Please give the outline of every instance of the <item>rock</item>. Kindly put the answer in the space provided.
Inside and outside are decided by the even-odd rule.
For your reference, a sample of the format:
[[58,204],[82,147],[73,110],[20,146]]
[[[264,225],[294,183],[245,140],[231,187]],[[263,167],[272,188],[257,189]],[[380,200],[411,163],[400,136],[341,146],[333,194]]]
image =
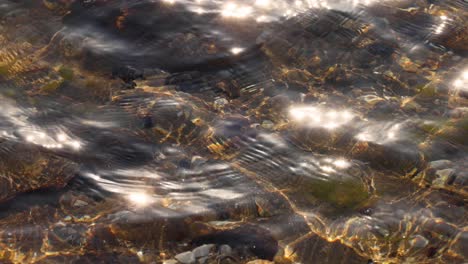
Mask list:
[[413,248],[417,249],[421,249],[425,247],[429,244],[429,241],[424,237],[420,235],[416,235],[415,237],[410,240],[410,244]]
[[170,260],[166,260],[162,263],[165,264],[178,264],[178,261],[174,259],[168,259]]
[[143,79],[144,76],[142,71],[141,71],[130,66],[124,66],[122,67],[114,67],[112,70],[112,78],[119,78],[125,82],[126,83],[132,83],[134,80],[139,79]]
[[192,251],[195,258],[199,258],[208,256],[210,253],[210,252],[214,246],[213,244],[206,244],[208,245],[203,245],[196,248]]
[[227,99],[223,98],[218,98],[220,99],[216,99],[214,103],[214,108],[219,111],[223,110],[228,103],[229,103]]
[[273,122],[269,120],[264,120],[266,121],[263,121],[261,126],[266,129],[272,129],[274,127],[274,123]]
[[429,165],[430,168],[435,169],[437,170],[446,168],[452,165],[452,161],[448,160],[437,160],[430,162]]
[[188,252],[184,252],[177,255],[175,257],[176,260],[184,264],[191,264],[196,262],[196,259],[193,253],[189,251]]
[[0,142],[0,176],[0,201],[6,200],[20,193],[28,192],[44,188],[49,188],[53,187],[60,188],[65,186],[71,178],[73,178],[78,170],[78,165],[75,163],[57,155],[50,151],[41,147],[8,141]]
[[219,253],[222,255],[231,255],[232,253],[232,248],[228,245],[221,245],[219,249]]
[[76,200],[73,205],[76,207],[80,207],[88,205],[88,203],[84,201],[80,200]]
[[452,169],[445,169],[441,170],[435,171],[438,178],[433,181],[433,186],[438,187],[442,187],[446,185],[446,183],[452,181],[450,180],[454,175],[454,170]]

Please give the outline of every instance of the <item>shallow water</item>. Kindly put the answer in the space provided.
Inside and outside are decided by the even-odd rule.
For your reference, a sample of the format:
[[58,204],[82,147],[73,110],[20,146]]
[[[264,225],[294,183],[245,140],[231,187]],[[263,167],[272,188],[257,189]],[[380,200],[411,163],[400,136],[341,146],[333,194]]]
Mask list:
[[290,1],[140,0],[64,0],[24,1],[0,0],[0,263],[249,263],[465,263],[468,259],[467,199],[468,195],[468,99],[467,30],[468,4],[465,0],[403,1],[345,0]]

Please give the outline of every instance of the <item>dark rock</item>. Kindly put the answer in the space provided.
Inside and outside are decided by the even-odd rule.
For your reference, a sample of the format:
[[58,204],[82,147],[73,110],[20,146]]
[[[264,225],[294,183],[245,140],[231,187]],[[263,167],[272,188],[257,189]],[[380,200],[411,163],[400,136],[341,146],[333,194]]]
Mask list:
[[143,79],[144,77],[143,72],[134,68],[131,66],[121,66],[119,67],[114,67],[112,70],[112,78],[119,78],[122,80],[126,83],[132,83],[134,80],[139,79]]

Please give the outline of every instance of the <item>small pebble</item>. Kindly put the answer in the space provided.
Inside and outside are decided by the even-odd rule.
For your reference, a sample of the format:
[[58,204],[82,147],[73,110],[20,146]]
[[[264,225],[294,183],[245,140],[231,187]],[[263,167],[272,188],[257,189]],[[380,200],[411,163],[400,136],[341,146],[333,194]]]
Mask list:
[[273,122],[269,120],[266,120],[262,122],[262,127],[266,129],[272,129],[274,127],[274,123]]
[[209,255],[210,253],[210,252],[214,246],[213,244],[206,244],[208,245],[203,245],[196,248],[192,251],[195,257],[198,258],[204,257]]
[[420,235],[417,235],[412,239],[410,241],[411,246],[417,249],[421,249],[427,246],[429,242],[426,238]]
[[76,200],[73,205],[73,206],[78,207],[82,207],[88,205],[88,203],[84,201],[80,200]]
[[215,109],[219,111],[223,109],[229,102],[224,98],[220,98],[215,100],[214,105]]
[[225,255],[230,255],[232,254],[232,250],[230,246],[228,245],[221,245],[219,251],[220,254]]
[[188,252],[184,252],[177,255],[175,257],[176,260],[184,264],[191,264],[196,262],[196,259],[193,253],[189,251]]

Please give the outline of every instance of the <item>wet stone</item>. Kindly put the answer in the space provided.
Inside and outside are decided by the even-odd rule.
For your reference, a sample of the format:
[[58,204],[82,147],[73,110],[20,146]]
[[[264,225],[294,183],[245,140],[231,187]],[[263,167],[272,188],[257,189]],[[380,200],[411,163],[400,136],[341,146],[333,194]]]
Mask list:
[[274,123],[273,122],[269,120],[266,120],[262,122],[261,126],[266,129],[272,129],[274,127]]
[[450,182],[454,182],[453,181],[452,177],[454,177],[454,170],[452,169],[442,169],[444,170],[440,170],[436,171],[436,176],[439,178],[436,178],[433,182],[434,186],[443,186]]
[[205,257],[209,255],[211,251],[214,247],[213,243],[208,245],[203,245],[192,250],[194,256],[197,258]]
[[413,238],[412,238],[410,242],[411,246],[417,249],[421,249],[425,247],[429,244],[429,242],[425,237],[418,235]]
[[230,255],[232,254],[232,250],[230,246],[228,245],[221,245],[219,249],[219,253],[223,255]]
[[112,77],[115,78],[119,78],[125,82],[126,83],[130,83],[135,80],[138,79],[142,79],[144,75],[142,71],[136,69],[130,66],[125,66],[121,67],[115,67],[112,71]]
[[77,207],[80,207],[88,205],[88,203],[84,201],[80,200],[76,200],[73,205]]
[[0,142],[0,174],[7,176],[0,179],[0,188],[2,191],[0,195],[0,201],[4,200],[23,192],[31,191],[43,188],[54,187],[63,187],[74,176],[78,168],[77,164],[50,152],[37,146],[30,146],[23,144],[8,142]]
[[197,261],[196,260],[194,253],[190,252],[183,252],[185,253],[181,253],[175,256],[175,260],[176,258],[180,263],[187,264],[193,264]]

